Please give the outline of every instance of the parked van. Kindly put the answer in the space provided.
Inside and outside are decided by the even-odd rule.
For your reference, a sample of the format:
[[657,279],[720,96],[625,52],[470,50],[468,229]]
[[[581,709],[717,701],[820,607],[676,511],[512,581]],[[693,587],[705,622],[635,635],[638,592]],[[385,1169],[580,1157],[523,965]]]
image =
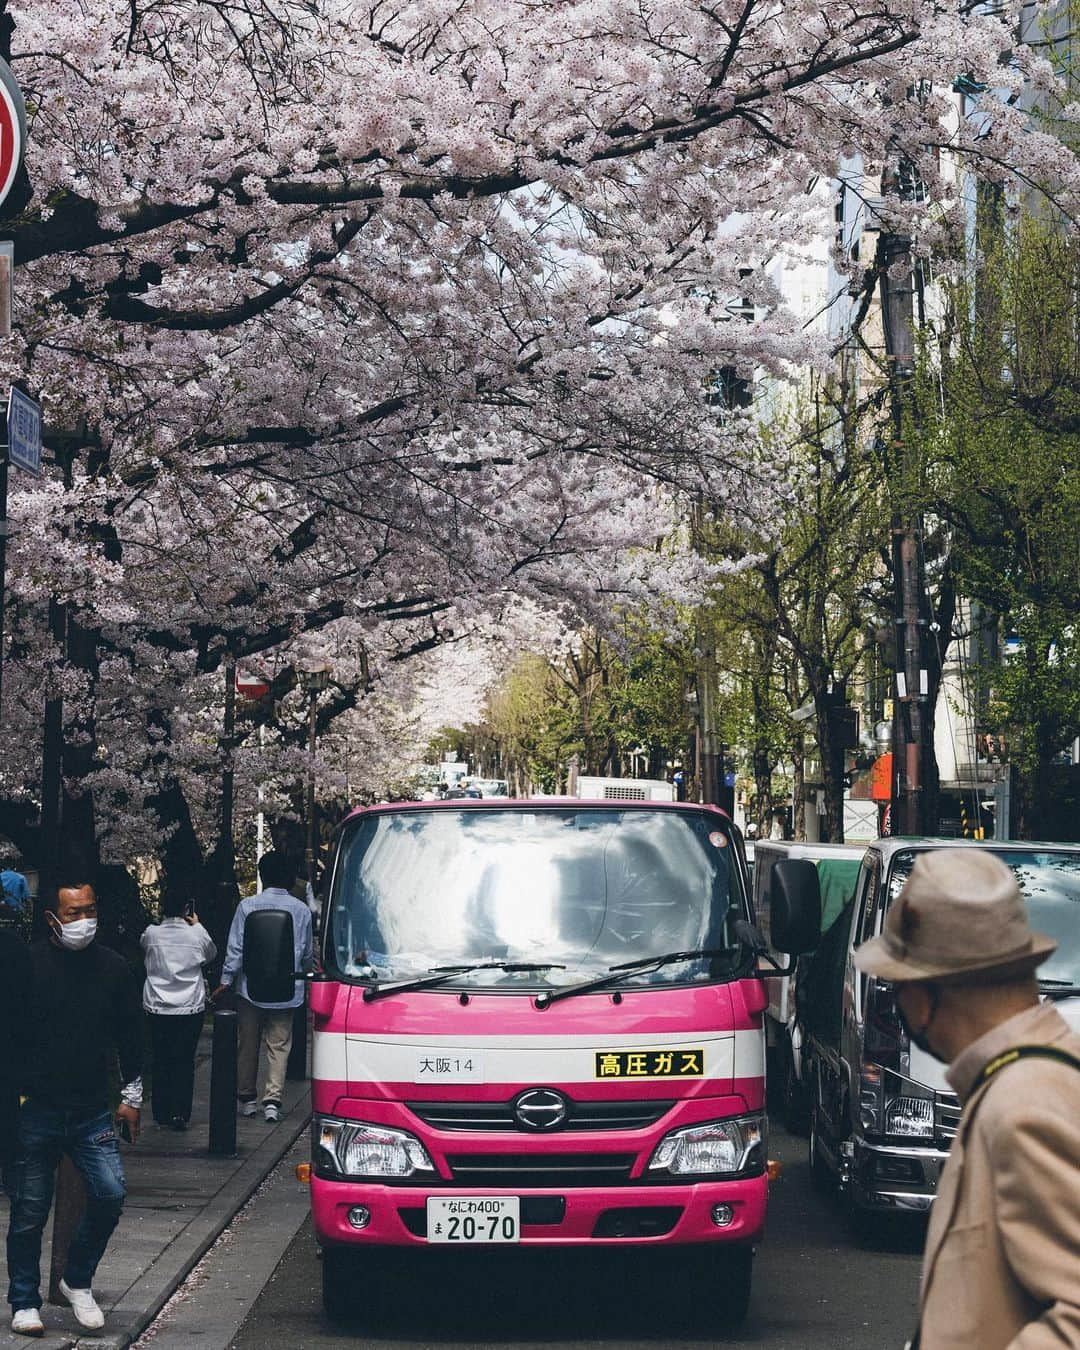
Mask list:
[[[871,844],[864,854],[852,904],[819,945],[806,979],[800,979],[800,1020],[804,1033],[804,1073],[811,1096],[810,1163],[819,1180],[839,1183],[854,1213],[923,1211],[929,1208],[960,1117],[960,1103],[946,1082],[942,1064],[910,1042],[898,1016],[892,986],[856,971],[851,954],[860,943],[881,932],[885,914],[906,880],[919,851],[945,847],[980,847],[992,852],[1015,870],[1026,900],[1033,928],[1058,940],[1058,950],[1037,972],[1043,997],[1057,1001],[1064,1016],[1080,1031],[1080,846],[1043,843],[886,838]],[[811,987],[818,991],[811,1005],[804,1007],[804,996]]]
[[[755,842],[755,858],[752,885],[755,915],[760,929],[777,963],[784,959],[770,941],[770,916],[769,889],[774,863],[782,859],[805,859],[813,862],[818,872],[821,907],[821,932],[830,928],[853,894],[866,846],[797,841],[759,840]],[[772,1101],[789,1131],[801,1133],[807,1129],[809,1105],[802,1076],[802,1033],[796,1017],[795,990],[798,967],[790,974],[778,974],[765,979],[769,998],[766,1023]]]
[[[704,805],[626,801],[593,804],[564,799],[393,804],[355,811],[340,830],[326,905],[320,971],[309,984],[313,1026],[312,1214],[322,1259],[324,1306],[335,1317],[349,1309],[361,1256],[367,1270],[378,1253],[519,1244],[523,1247],[699,1247],[715,1261],[715,1271],[702,1288],[703,1310],[734,1325],[747,1310],[753,1248],[763,1234],[768,1184],[763,1013],[768,998],[756,968],[760,937],[752,927],[742,839],[723,812]],[[818,915],[794,899],[773,926],[774,940],[803,951],[817,938]],[[363,1297],[378,1295],[378,1277],[367,1274]]]

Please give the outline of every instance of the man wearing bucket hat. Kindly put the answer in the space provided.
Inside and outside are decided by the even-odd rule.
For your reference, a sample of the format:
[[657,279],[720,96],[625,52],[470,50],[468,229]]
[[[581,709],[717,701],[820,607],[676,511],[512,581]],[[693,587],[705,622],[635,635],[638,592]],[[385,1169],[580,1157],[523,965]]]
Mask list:
[[947,1077],[963,1104],[963,1113],[930,1217],[922,1275],[919,1326],[913,1345],[922,1350],[1054,1350],[1080,1346],[1080,1040],[1053,1006],[1040,1005],[1034,970],[1055,951],[1055,942],[1031,930],[1016,876],[998,857],[975,847],[919,852],[907,882],[888,912],[882,935],[863,944],[853,958],[859,970],[895,984],[899,1010],[913,1041],[949,1065]]

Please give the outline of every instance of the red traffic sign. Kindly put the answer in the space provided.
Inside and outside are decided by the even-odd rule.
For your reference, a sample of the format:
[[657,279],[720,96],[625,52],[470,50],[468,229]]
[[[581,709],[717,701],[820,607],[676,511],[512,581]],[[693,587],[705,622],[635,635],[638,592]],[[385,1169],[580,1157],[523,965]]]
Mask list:
[[235,687],[238,695],[249,700],[258,700],[267,696],[270,692],[271,688],[270,684],[264,677],[247,673],[237,670],[235,677]]
[[9,65],[0,58],[0,204],[7,197],[12,187],[23,157],[26,139],[26,113],[22,96]]

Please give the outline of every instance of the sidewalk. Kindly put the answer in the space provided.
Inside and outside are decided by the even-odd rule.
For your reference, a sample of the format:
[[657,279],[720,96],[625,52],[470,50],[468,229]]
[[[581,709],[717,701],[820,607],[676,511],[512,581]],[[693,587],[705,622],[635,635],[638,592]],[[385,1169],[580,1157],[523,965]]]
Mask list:
[[[75,1345],[103,1350],[122,1350],[145,1329],[175,1290],[306,1127],[310,1112],[309,1082],[287,1082],[281,1122],[269,1126],[261,1116],[237,1119],[237,1157],[211,1157],[207,1152],[209,1076],[209,1034],[205,1031],[200,1046],[191,1128],[184,1134],[145,1125],[137,1147],[121,1145],[128,1186],[126,1208],[95,1279],[94,1292],[107,1317],[104,1330],[95,1334],[82,1331],[68,1308],[45,1304],[41,1311],[47,1334],[37,1341],[10,1332],[10,1311],[6,1303],[0,1304],[0,1350],[36,1345],[46,1350],[64,1350]],[[42,1293],[47,1287],[52,1223],[45,1233],[42,1255]],[[3,1247],[0,1243],[0,1299],[6,1297],[7,1273]],[[8,1199],[0,1193],[0,1229],[7,1235]],[[151,1121],[147,1102],[143,1122]]]

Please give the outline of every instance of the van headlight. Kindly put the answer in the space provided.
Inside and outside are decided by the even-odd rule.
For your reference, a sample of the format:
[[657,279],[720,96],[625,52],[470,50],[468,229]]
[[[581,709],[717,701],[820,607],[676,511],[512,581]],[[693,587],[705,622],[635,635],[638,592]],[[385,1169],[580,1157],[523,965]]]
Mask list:
[[397,1179],[409,1178],[419,1173],[437,1175],[434,1164],[420,1140],[408,1132],[379,1125],[320,1115],[313,1123],[312,1153],[315,1164],[344,1177],[386,1178]]
[[764,1115],[758,1114],[720,1120],[677,1129],[664,1136],[654,1153],[648,1167],[649,1172],[667,1172],[674,1176],[701,1175],[731,1176],[761,1170],[764,1165],[766,1131]]

